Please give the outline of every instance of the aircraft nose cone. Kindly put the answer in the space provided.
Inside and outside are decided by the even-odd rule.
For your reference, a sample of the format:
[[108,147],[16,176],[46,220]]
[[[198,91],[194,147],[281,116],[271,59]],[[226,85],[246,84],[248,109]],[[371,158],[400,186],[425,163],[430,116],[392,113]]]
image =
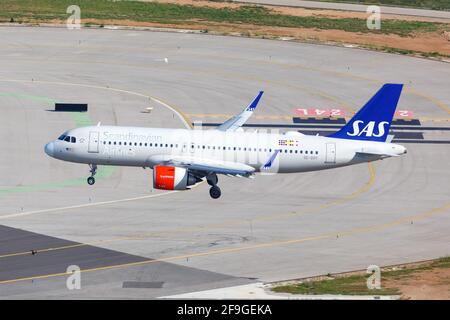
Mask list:
[[54,151],[55,147],[54,146],[54,142],[50,142],[46,144],[44,149],[46,154],[51,157],[55,156],[54,155]]

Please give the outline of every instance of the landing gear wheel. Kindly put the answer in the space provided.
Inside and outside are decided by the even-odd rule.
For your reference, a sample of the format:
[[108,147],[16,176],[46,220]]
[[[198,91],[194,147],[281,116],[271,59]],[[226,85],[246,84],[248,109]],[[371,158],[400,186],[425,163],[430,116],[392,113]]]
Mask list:
[[97,169],[97,165],[95,164],[89,164],[91,176],[87,178],[87,182],[89,185],[93,185],[95,183],[95,179],[94,176],[96,173]]
[[209,191],[211,198],[216,199],[218,199],[221,195],[221,191],[219,187],[217,186],[212,186]]

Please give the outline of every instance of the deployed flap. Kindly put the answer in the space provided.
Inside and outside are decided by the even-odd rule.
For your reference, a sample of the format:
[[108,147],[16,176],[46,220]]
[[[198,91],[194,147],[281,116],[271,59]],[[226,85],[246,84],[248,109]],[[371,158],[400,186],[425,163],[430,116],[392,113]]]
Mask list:
[[259,93],[249,106],[243,111],[240,114],[236,115],[225,122],[216,128],[217,130],[224,131],[234,131],[239,128],[250,118],[257,106],[264,92],[260,91]]

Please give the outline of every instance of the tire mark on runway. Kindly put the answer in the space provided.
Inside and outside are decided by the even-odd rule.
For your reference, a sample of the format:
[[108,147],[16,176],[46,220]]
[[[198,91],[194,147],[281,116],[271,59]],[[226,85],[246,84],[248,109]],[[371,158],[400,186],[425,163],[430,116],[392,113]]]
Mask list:
[[[171,262],[191,258],[222,254],[226,254],[250,250],[262,249],[288,245],[299,244],[311,241],[316,241],[320,240],[333,239],[339,234],[339,237],[350,236],[380,231],[388,228],[419,221],[447,212],[450,207],[450,203],[447,203],[442,206],[428,210],[422,213],[401,218],[385,223],[371,225],[362,227],[358,227],[347,230],[330,232],[310,237],[269,242],[233,248],[227,248],[187,254],[145,261],[113,265],[95,268],[80,270],[85,273],[99,271],[124,268],[145,265],[162,262]],[[43,279],[70,275],[65,273],[59,273],[43,275],[39,275],[23,278],[0,281],[0,284],[5,284],[29,280]]]
[[[238,219],[204,226],[186,227],[177,228],[163,231],[146,233],[137,235],[118,237],[88,242],[72,246],[66,246],[50,248],[38,249],[37,252],[42,252],[69,249],[77,247],[98,245],[115,242],[134,240],[144,240],[153,237],[158,237],[178,234],[200,232],[209,231],[213,229],[245,224],[248,223],[248,219]],[[297,211],[286,213],[277,213],[258,218],[252,219],[252,222],[262,222],[285,219],[301,215],[315,213],[333,206],[341,204],[351,200],[360,195],[366,192],[371,188],[375,181],[375,174],[372,163],[369,163],[369,180],[357,190],[338,199],[319,205]],[[37,214],[57,212],[77,209],[89,207],[108,205],[116,203],[127,202],[141,200],[152,198],[178,192],[179,191],[172,191],[167,193],[162,193],[154,195],[137,197],[132,198],[101,202],[78,205],[60,208],[46,209],[0,216],[0,220],[2,219],[15,218],[28,215]],[[12,253],[0,256],[0,259],[5,257],[27,255],[31,254],[29,250],[25,252]]]
[[[346,73],[339,71],[333,71],[304,65],[297,63],[288,63],[270,59],[268,60],[253,60],[245,59],[223,54],[219,55],[202,54],[195,52],[197,56],[209,57],[215,59],[222,58],[230,60],[234,60],[241,63],[244,60],[257,64],[272,64],[289,69],[298,68],[303,70],[319,72],[329,75],[329,74],[344,78],[350,78],[358,80],[364,80],[372,83],[383,84],[386,82],[348,72]],[[162,67],[158,65],[148,65],[125,62],[120,60],[98,61],[89,60],[83,61],[69,61],[62,59],[54,59],[51,61],[62,63],[68,62],[73,63],[75,62],[80,63],[109,64],[117,64],[127,66],[132,66],[142,68],[153,68],[158,67],[158,68]],[[448,114],[450,114],[450,108],[436,98],[435,98],[405,87],[405,91],[426,99]],[[29,58],[22,58],[19,60],[34,62],[40,61],[40,60]],[[347,105],[342,105],[342,107],[350,111],[353,110]],[[184,69],[193,72],[199,71],[196,69]]]

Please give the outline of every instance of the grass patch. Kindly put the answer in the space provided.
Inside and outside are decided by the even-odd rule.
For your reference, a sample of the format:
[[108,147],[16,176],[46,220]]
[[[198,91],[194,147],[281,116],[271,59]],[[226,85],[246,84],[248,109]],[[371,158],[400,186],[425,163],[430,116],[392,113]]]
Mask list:
[[386,288],[370,290],[366,286],[367,276],[365,275],[354,275],[356,276],[343,277],[327,280],[313,281],[309,281],[293,285],[279,286],[272,289],[273,291],[281,293],[302,294],[318,295],[325,294],[362,295],[397,295],[401,293],[396,289],[390,289]]
[[373,4],[378,5],[396,6],[401,7],[418,8],[438,10],[450,10],[450,1],[446,0],[357,0],[359,1],[351,0],[317,0],[323,2],[334,2],[349,3],[353,3],[371,5]]
[[5,22],[12,21],[42,21],[57,20],[64,21],[70,16],[66,12],[67,7],[74,4],[81,7],[81,19],[121,20],[129,20],[141,22],[153,22],[167,24],[181,24],[201,22],[221,22],[239,24],[250,24],[262,26],[269,26],[341,30],[350,32],[394,34],[406,36],[421,32],[433,32],[444,28],[445,24],[430,22],[392,20],[383,21],[381,30],[368,30],[365,19],[351,18],[302,17],[278,14],[264,7],[258,6],[243,6],[236,8],[222,8],[202,7],[165,3],[130,1],[88,0],[1,0],[0,13],[0,20]]
[[408,266],[394,270],[382,271],[381,289],[369,290],[366,285],[369,274],[361,274],[346,276],[340,276],[333,279],[329,279],[314,281],[307,281],[300,283],[287,285],[283,285],[272,288],[274,292],[282,293],[301,294],[319,295],[324,294],[362,295],[399,295],[402,293],[396,288],[383,288],[383,282],[389,280],[398,280],[413,276],[415,273],[442,268],[450,268],[450,257],[445,257],[434,261],[411,266]]

